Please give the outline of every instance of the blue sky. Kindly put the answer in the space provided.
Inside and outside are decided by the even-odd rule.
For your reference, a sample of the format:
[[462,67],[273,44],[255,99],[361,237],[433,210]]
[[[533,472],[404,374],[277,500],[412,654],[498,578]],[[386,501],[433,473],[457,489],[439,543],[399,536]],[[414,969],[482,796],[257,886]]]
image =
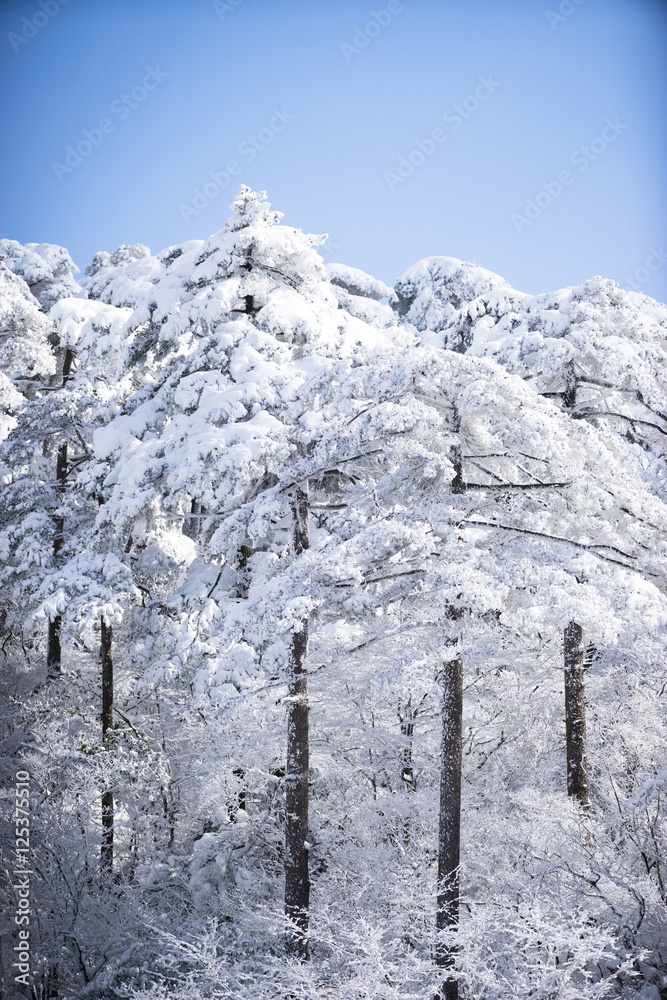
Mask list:
[[265,189],[286,223],[331,237],[328,259],[360,267],[391,283],[411,262],[437,253],[474,261],[499,273],[521,290],[536,293],[603,275],[667,300],[666,170],[667,6],[655,0],[451,0],[337,0],[190,0],[68,0],[5,0],[0,11],[0,42],[4,71],[1,234],[20,240],[64,244],[82,270],[96,251],[142,241],[154,252],[187,239],[204,238],[222,226],[238,182]]

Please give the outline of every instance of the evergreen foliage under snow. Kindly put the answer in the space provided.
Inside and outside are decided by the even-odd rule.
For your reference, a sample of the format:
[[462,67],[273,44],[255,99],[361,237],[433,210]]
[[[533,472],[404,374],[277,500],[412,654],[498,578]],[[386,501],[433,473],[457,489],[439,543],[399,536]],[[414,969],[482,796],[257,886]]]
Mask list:
[[[623,998],[667,996],[667,638],[667,307],[603,278],[537,297],[521,293],[489,270],[449,257],[430,257],[408,268],[392,288],[354,267],[324,263],[317,249],[326,240],[282,224],[263,194],[242,186],[221,231],[153,254],[142,244],[98,253],[82,277],[62,247],[0,240],[0,561],[3,693],[3,813],[11,819],[16,767],[31,773],[35,996],[194,1000],[198,997],[415,1000],[433,996],[443,975],[434,963],[443,664],[458,656],[464,664],[460,922],[452,931],[461,996],[473,1000]],[[286,736],[293,640],[308,633],[310,958],[303,963],[286,951],[284,913]],[[588,805],[568,795],[563,660],[568,623],[583,629]],[[101,628],[113,639],[115,722],[102,740]],[[113,793],[113,867],[100,869],[103,792]],[[294,491],[307,495],[309,547],[294,548]]]

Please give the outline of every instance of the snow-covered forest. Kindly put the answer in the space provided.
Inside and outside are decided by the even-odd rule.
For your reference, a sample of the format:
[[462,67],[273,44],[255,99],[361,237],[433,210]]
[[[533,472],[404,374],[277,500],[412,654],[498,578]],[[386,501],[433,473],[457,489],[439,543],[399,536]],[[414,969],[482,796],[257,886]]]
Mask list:
[[[283,224],[262,193],[241,186],[227,223],[215,235],[151,253],[143,244],[97,253],[82,276],[62,247],[0,240],[1,472],[0,533],[4,911],[14,913],[14,775],[30,773],[30,981],[21,994],[37,998],[381,1000],[578,1000],[667,996],[667,459],[667,307],[605,279],[536,296],[521,293],[488,269],[447,256],[421,259],[390,287],[360,270],[322,259],[326,240]],[[2,938],[5,987],[20,990],[11,970],[16,927]]]

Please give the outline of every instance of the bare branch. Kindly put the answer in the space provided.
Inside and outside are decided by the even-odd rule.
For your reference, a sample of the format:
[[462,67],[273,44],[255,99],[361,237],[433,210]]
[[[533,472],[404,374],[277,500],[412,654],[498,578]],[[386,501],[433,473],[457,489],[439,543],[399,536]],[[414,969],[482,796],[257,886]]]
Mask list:
[[221,578],[222,574],[222,570],[221,568],[213,585],[207,594],[207,599],[210,599],[218,584]]
[[567,487],[572,485],[572,481],[567,481],[563,482],[547,482],[527,483],[523,484],[519,483],[502,483],[501,485],[489,484],[466,483],[466,490],[473,488],[491,490],[502,491],[510,488],[521,489],[540,489],[554,487]]
[[667,436],[667,429],[663,428],[658,425],[651,422],[611,411],[604,411],[591,410],[587,411],[582,411],[572,414],[573,419],[581,419],[591,417],[609,417],[621,419],[630,423],[650,427],[657,430],[662,434]]
[[[358,585],[362,586],[373,583],[396,578],[425,572],[425,569],[413,569],[394,574],[390,574],[386,576],[371,578],[361,581]],[[348,583],[340,583],[334,584],[335,588],[356,586],[357,584],[355,581]]]
[[516,527],[499,523],[464,518],[461,523],[497,528],[555,541],[562,542],[592,553],[602,559],[622,566],[629,569],[637,569],[634,567],[597,551],[601,547],[607,548],[629,559],[637,558],[611,545],[592,544],[579,542],[567,538],[529,529]]

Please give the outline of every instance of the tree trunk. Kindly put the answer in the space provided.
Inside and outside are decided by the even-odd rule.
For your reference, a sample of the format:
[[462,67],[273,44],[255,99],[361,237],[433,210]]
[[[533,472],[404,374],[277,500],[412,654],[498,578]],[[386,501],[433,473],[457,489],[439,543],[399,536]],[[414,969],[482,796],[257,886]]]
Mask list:
[[62,374],[62,387],[64,388],[69,380],[71,375],[71,369],[74,358],[73,352],[71,348],[67,347],[64,354]]
[[[114,723],[113,716],[113,671],[112,648],[112,627],[106,625],[102,617],[101,624],[102,695],[102,728],[103,742],[107,743],[107,733],[113,730]],[[102,833],[101,864],[103,872],[110,874],[113,868],[113,842],[114,808],[113,792],[108,790],[103,793],[102,800]]]
[[568,361],[564,367],[564,377],[565,383],[561,395],[562,402],[565,409],[571,409],[576,405],[577,387],[574,365],[574,361]]
[[463,473],[463,461],[461,441],[461,428],[460,413],[455,403],[453,406],[452,425],[451,429],[456,436],[452,451],[452,462],[454,467],[455,475],[451,485],[452,494],[460,494],[465,492],[465,481]]
[[[47,675],[53,677],[61,672],[61,631],[62,619],[58,614],[55,618],[49,621],[47,653]],[[60,447],[57,454],[56,473],[57,488],[62,499],[64,495],[68,470],[68,443],[64,442]],[[53,554],[56,558],[64,544],[64,518],[61,514],[54,518],[55,533],[54,531]]]
[[413,708],[411,698],[403,705],[399,700],[398,713],[401,735],[403,739],[401,778],[405,784],[406,792],[416,791],[417,786],[413,764],[413,744],[415,721],[417,710]]
[[582,627],[574,622],[569,622],[564,631],[564,673],[566,729],[567,783],[568,795],[577,798],[585,810],[588,805],[588,774],[586,752],[586,733],[583,636]]
[[[303,619],[300,630],[293,632],[289,657],[289,695],[287,728],[285,848],[285,913],[295,926],[289,936],[288,945],[291,952],[304,960],[308,958],[309,899],[310,887],[307,842],[308,824],[309,727],[307,692],[307,675],[304,667],[308,645],[308,619]],[[308,520],[308,488],[296,488],[290,498],[292,517],[292,543],[293,553],[296,557],[309,547]]]
[[[462,678],[463,666],[461,656],[444,663],[442,677],[443,696],[442,717],[442,743],[438,855],[438,881],[436,923],[438,935],[436,945],[436,966],[451,971],[455,963],[456,947],[442,939],[442,932],[455,930],[458,924],[460,880],[459,876],[460,856],[461,775],[462,763]],[[438,997],[442,1000],[459,1000],[458,980],[448,977],[440,986]],[[460,620],[464,613],[463,609],[449,608],[448,616],[452,621]],[[459,644],[457,638],[449,640],[448,645]]]
[[252,553],[250,547],[243,543],[238,549],[237,562],[237,567],[239,575],[236,591],[237,596],[243,600],[247,597],[250,584],[250,570],[248,565],[248,561]]
[[[58,614],[53,620],[49,621],[47,645],[47,675],[51,677],[58,675],[61,670],[61,631],[62,619]],[[68,471],[68,444],[66,440],[60,447],[57,454],[56,473],[57,488],[62,498],[64,496]],[[54,534],[53,553],[55,558],[64,545],[64,518],[57,515],[54,521],[55,530]],[[73,360],[73,353],[70,348],[66,348],[63,363],[62,378],[63,389],[69,379]]]
[[184,521],[183,533],[195,541],[198,538],[200,527],[202,508],[201,500],[193,498],[191,501],[191,516]]
[[48,622],[47,655],[47,676],[51,677],[55,677],[60,674],[62,653],[61,644],[61,635],[62,617],[58,615]]
[[[443,940],[443,934],[458,928],[460,881],[460,841],[462,746],[462,684],[463,664],[460,654],[444,663],[442,675],[443,698],[442,715],[442,743],[438,851],[438,879],[436,917],[436,965],[449,973],[438,989],[438,1000],[459,1000],[458,980],[451,975],[455,965],[456,946]],[[453,494],[462,494],[466,491],[461,440],[461,421],[458,407],[454,403],[451,426],[452,432],[456,435],[451,457],[455,474],[450,488]],[[446,617],[452,622],[461,621],[466,609],[449,606]],[[458,647],[461,634],[455,634],[446,641],[447,646]]]

